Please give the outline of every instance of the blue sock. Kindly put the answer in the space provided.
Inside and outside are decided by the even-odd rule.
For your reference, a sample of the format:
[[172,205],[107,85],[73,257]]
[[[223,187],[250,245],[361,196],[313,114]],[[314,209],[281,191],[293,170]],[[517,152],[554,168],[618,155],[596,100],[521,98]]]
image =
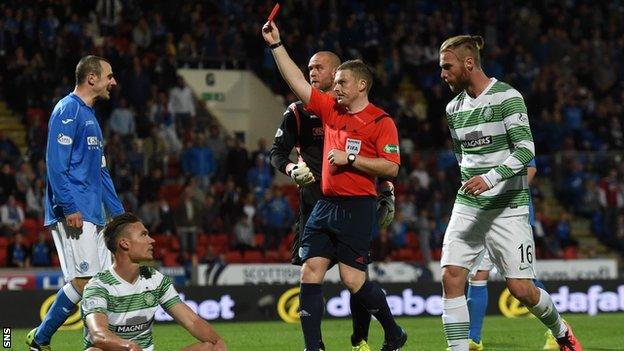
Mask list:
[[470,281],[467,296],[467,302],[469,313],[470,323],[469,334],[469,338],[478,343],[481,341],[481,333],[485,314],[487,309],[488,301],[487,281]]
[[545,291],[546,291],[546,289],[542,281],[538,279],[533,279],[533,283],[534,283],[536,287],[540,288]]
[[38,344],[49,344],[53,334],[58,330],[72,313],[77,304],[82,298],[70,282],[63,286],[58,292],[54,302],[48,311],[43,321],[37,329],[34,340]]
[[386,340],[394,340],[400,337],[401,333],[401,328],[397,325],[388,305],[385,294],[381,288],[376,284],[369,281],[366,281],[360,289],[351,296],[354,298],[366,308],[368,312],[375,316],[383,327]]
[[321,320],[324,308],[323,303],[322,289],[320,284],[301,283],[300,294],[300,310],[299,310],[302,329],[303,330],[305,345],[307,351],[318,351],[321,337],[320,329],[321,325]]
[[351,341],[353,346],[354,346],[362,340],[368,341],[369,328],[371,319],[371,315],[365,307],[361,303],[351,296],[350,301],[350,306],[352,317],[353,329],[353,333],[351,337]]

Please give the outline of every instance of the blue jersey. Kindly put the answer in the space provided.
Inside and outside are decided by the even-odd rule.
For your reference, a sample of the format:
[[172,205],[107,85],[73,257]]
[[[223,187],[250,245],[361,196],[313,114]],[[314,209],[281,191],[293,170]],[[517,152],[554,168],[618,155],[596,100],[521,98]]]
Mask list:
[[[535,226],[535,218],[534,207],[533,205],[531,191],[529,185],[529,222],[532,227]],[[536,168],[536,162],[534,157],[527,165],[527,167],[531,167]]]
[[45,211],[45,226],[50,225],[75,212],[80,212],[83,220],[99,225],[105,225],[105,214],[103,208],[103,203],[111,216],[115,216],[124,212],[123,207],[118,197],[106,166],[106,162],[103,152],[103,143],[102,132],[94,113],[94,108],[87,106],[75,93],[70,93],[56,104],[49,121],[46,157],[47,171],[47,183]]

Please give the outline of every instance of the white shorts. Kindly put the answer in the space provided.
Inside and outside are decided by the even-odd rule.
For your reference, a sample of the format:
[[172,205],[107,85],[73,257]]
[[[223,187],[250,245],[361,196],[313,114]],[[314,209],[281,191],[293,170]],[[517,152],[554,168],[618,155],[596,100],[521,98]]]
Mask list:
[[536,277],[534,268],[535,258],[534,242],[531,228],[528,219],[528,215],[505,217],[499,217],[494,214],[486,213],[480,214],[478,218],[453,211],[444,238],[442,251],[441,266],[453,265],[463,267],[470,271],[474,268],[482,251],[487,250],[491,263],[481,261],[479,266],[497,266],[502,277],[511,278],[521,278],[532,279]]
[[91,277],[110,266],[112,261],[112,256],[105,244],[102,228],[90,222],[83,222],[82,230],[67,226],[65,221],[60,221],[50,227],[66,283],[77,277]]

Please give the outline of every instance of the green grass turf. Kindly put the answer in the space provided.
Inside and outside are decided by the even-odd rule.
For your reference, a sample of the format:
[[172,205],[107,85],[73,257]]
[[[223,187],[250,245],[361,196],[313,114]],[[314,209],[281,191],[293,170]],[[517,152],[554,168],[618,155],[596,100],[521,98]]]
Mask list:
[[[238,322],[236,323],[214,323],[215,328],[225,338],[230,351],[303,351],[303,340],[300,325],[277,322]],[[544,342],[544,327],[534,318],[509,319],[501,316],[490,316],[485,319],[483,338],[485,350],[541,350]],[[624,350],[624,312],[591,317],[586,315],[567,315],[566,318],[572,325],[576,334],[583,344],[585,350]],[[408,342],[402,350],[443,351],[446,346],[439,317],[420,317],[418,318],[398,318],[399,324],[405,328],[409,335]],[[182,328],[174,324],[158,325],[154,328],[154,338],[157,351],[177,350],[193,342],[194,338]],[[351,320],[324,320],[322,331],[328,351],[350,351],[349,337],[351,332]],[[64,351],[81,350],[81,331],[62,331],[55,335],[52,345],[53,351]],[[369,342],[373,350],[379,350],[382,340],[382,331],[377,321],[372,320]],[[24,339],[28,329],[13,330],[13,350],[25,350]]]

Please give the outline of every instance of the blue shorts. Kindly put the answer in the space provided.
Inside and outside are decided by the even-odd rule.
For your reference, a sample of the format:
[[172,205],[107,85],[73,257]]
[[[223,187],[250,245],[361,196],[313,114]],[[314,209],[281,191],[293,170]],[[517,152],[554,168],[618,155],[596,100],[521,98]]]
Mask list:
[[365,272],[370,261],[369,254],[372,236],[378,225],[376,209],[376,199],[372,197],[354,197],[323,197],[315,205],[305,227],[299,254],[303,262],[312,257],[325,257],[345,264]]

